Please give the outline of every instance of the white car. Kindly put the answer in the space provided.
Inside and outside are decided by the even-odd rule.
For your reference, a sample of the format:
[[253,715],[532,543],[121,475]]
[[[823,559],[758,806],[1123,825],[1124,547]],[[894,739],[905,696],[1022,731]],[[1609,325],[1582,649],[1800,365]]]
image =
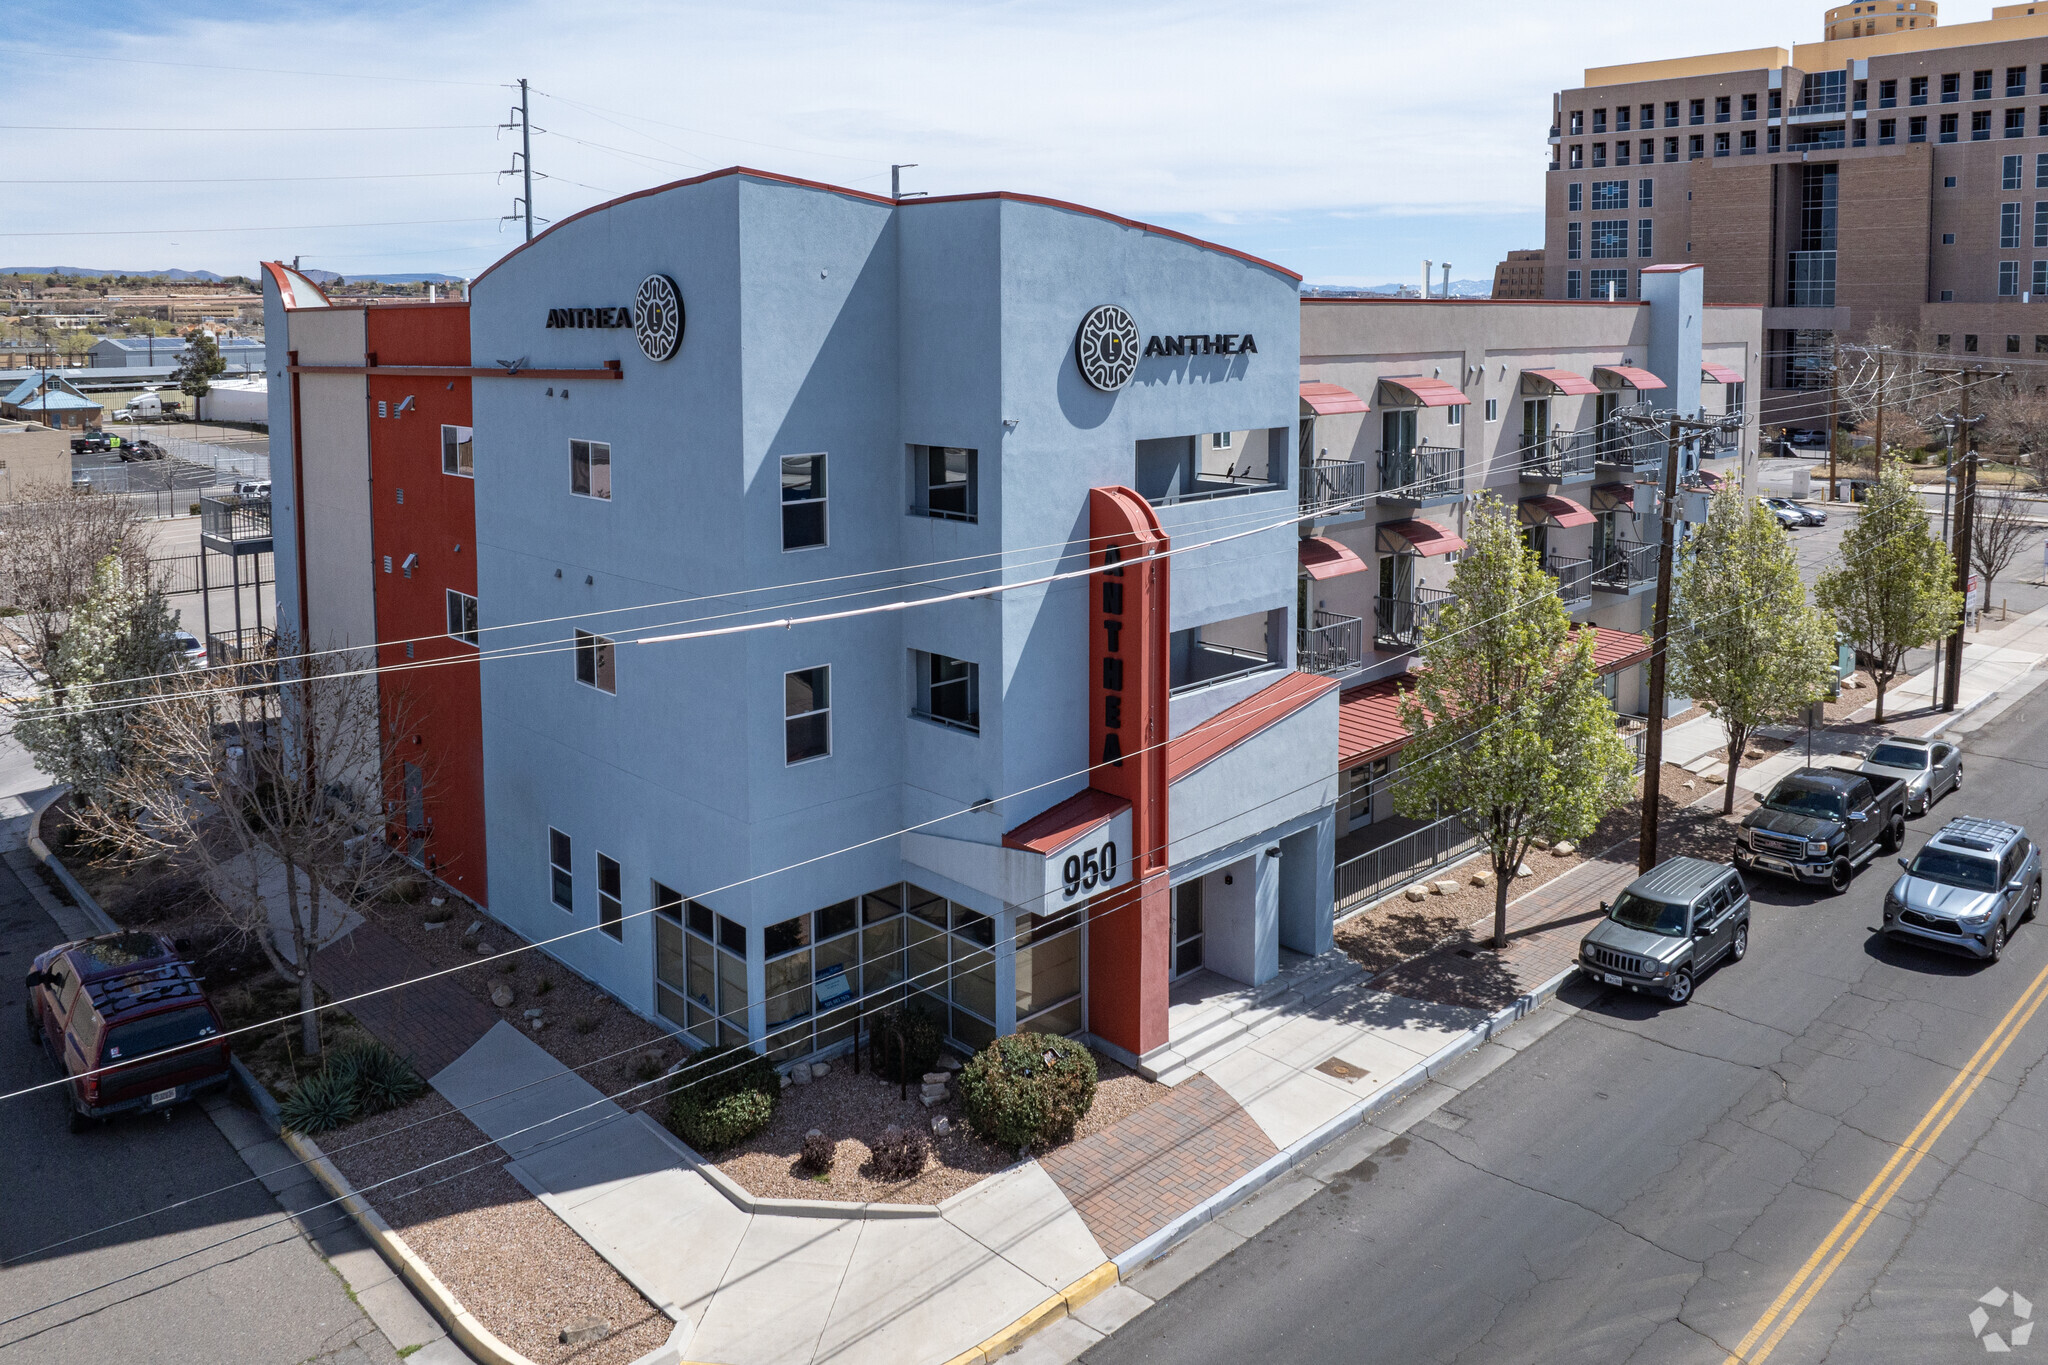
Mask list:
[[1772,498],[1758,498],[1759,503],[1777,519],[1782,528],[1788,531],[1802,528],[1807,524],[1803,515],[1786,507],[1778,506]]
[[205,667],[207,660],[207,649],[204,643],[191,633],[181,629],[175,629],[169,633],[169,642],[185,666],[195,668]]

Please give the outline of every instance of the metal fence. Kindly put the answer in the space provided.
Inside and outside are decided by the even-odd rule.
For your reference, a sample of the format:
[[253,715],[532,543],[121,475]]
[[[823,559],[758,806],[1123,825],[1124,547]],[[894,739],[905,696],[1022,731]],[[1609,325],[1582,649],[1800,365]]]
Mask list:
[[74,484],[97,492],[126,496],[145,505],[140,509],[146,516],[165,517],[189,514],[191,506],[205,491],[226,492],[241,482],[270,480],[270,459],[267,450],[246,449],[151,431],[144,439],[163,452],[160,458],[124,461],[113,451],[81,453],[72,458]]
[[[149,561],[152,574],[161,578],[167,595],[195,594],[200,591],[200,555],[194,554],[153,557]],[[255,577],[242,579],[243,589],[272,587],[275,582],[274,556],[268,551],[255,556]],[[215,592],[231,590],[234,586],[230,568],[224,560],[209,568],[207,587]],[[245,566],[251,557],[243,556]]]

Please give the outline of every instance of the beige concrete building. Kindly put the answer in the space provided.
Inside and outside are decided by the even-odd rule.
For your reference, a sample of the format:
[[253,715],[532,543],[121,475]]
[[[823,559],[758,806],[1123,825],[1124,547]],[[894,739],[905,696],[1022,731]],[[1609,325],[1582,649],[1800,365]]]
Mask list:
[[32,488],[61,488],[70,486],[72,474],[70,446],[72,432],[54,429],[33,422],[0,421],[0,501],[13,501]]
[[1679,259],[1705,264],[1709,302],[1763,305],[1768,363],[1761,377],[1761,414],[1766,424],[1815,430],[1824,425],[1829,345],[1886,323],[1914,330],[1927,348],[1997,355],[2048,354],[2048,278],[2048,5],[1996,5],[1991,20],[1938,27],[1928,0],[1886,0],[1831,8],[1823,42],[1589,69],[1583,85],[1555,97],[1546,206],[1545,294],[1554,299],[1636,297],[1642,264]]
[[1534,300],[1545,298],[1544,253],[1542,249],[1510,251],[1506,259],[1496,266],[1491,294],[1493,300]]

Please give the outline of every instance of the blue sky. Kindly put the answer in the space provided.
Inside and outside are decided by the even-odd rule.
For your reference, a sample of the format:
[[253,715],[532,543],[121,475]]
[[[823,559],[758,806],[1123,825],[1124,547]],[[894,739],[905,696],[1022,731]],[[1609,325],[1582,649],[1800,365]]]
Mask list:
[[[1507,249],[1540,245],[1542,176],[1551,93],[1580,81],[1584,65],[1817,39],[1823,5],[1793,13],[1760,0],[1721,0],[1705,26],[1699,7],[1648,0],[1581,14],[1495,0],[1447,4],[1052,0],[964,3],[960,0],[615,0],[602,7],[536,0],[424,4],[59,4],[30,0],[0,38],[0,264],[250,270],[259,258],[293,256],[346,274],[437,270],[473,276],[513,244],[512,181],[496,177],[518,144],[501,131],[520,75],[533,82],[538,213],[554,219],[618,194],[735,162],[886,193],[890,161],[915,162],[904,186],[939,193],[1005,189],[1077,201],[1253,251],[1328,284],[1415,280],[1423,257],[1452,261],[1454,278],[1486,279]],[[1944,21],[1986,18],[1989,4],[1950,0]]]

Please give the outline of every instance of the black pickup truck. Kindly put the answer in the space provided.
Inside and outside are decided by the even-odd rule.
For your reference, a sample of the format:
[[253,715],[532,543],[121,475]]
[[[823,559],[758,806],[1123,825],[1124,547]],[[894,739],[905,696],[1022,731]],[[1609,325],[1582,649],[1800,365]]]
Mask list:
[[1760,807],[1744,819],[1736,837],[1735,862],[1743,870],[1769,873],[1808,883],[1826,883],[1836,893],[1846,890],[1855,870],[1882,852],[1894,852],[1903,844],[1908,792],[1899,779],[1830,768],[1804,768],[1785,777],[1763,798]]

